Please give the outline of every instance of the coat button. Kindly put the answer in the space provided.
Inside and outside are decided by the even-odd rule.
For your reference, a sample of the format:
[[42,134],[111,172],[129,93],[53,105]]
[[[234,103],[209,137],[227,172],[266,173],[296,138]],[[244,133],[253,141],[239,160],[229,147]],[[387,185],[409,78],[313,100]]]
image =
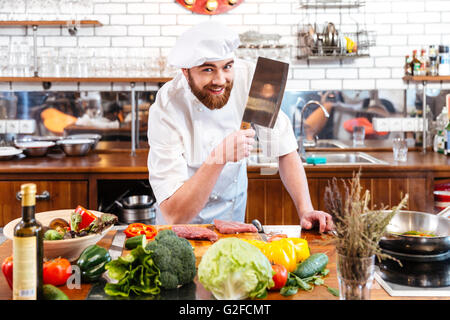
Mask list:
[[210,195],[210,199],[213,200],[217,200],[218,198],[218,196],[217,195],[213,193],[213,194]]

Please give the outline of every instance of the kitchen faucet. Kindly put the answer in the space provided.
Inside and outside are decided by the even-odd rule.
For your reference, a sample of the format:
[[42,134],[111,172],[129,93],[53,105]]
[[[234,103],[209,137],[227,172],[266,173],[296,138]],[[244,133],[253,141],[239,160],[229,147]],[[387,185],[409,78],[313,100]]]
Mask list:
[[[329,114],[325,107],[319,102],[315,100],[309,100],[303,107],[300,113],[300,133],[298,141],[299,152],[300,156],[304,161],[305,159],[305,146],[312,147],[316,146],[316,141],[314,140],[306,140],[306,134],[305,136],[303,131],[304,129],[304,115],[303,117],[304,112],[307,108],[309,106],[313,104],[317,104],[322,110],[325,116],[325,117],[329,118]],[[294,127],[295,125],[295,120],[294,122]]]

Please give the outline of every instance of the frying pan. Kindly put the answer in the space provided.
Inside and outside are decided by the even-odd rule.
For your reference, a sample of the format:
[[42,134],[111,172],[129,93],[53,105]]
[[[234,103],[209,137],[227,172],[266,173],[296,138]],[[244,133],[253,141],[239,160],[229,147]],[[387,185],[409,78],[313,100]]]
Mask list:
[[[395,252],[407,254],[434,255],[450,251],[450,220],[448,216],[450,212],[450,206],[439,213],[435,214],[413,211],[400,210],[392,219],[386,229],[386,234],[381,238],[379,243],[380,247]],[[401,234],[410,231],[416,231],[428,233],[435,235],[431,237],[411,236]]]

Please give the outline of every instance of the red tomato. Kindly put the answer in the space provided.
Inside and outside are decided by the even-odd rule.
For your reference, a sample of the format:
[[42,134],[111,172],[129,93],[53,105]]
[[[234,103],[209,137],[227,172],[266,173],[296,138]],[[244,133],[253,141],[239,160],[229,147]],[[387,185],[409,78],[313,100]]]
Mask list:
[[63,258],[57,258],[43,263],[43,278],[44,284],[51,284],[57,286],[65,284],[68,279],[72,273],[72,268],[70,263],[67,259]]
[[284,266],[276,264],[273,264],[272,267],[273,271],[275,271],[275,273],[273,276],[274,286],[269,289],[271,290],[280,290],[286,284],[288,277],[288,272],[286,268]]

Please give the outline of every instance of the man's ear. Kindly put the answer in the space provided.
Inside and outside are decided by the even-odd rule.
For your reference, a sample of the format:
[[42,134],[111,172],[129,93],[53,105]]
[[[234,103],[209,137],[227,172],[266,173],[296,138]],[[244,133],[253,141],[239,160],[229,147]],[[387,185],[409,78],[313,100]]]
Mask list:
[[189,69],[185,68],[180,69],[182,70],[182,72],[187,80],[188,80],[188,77]]

